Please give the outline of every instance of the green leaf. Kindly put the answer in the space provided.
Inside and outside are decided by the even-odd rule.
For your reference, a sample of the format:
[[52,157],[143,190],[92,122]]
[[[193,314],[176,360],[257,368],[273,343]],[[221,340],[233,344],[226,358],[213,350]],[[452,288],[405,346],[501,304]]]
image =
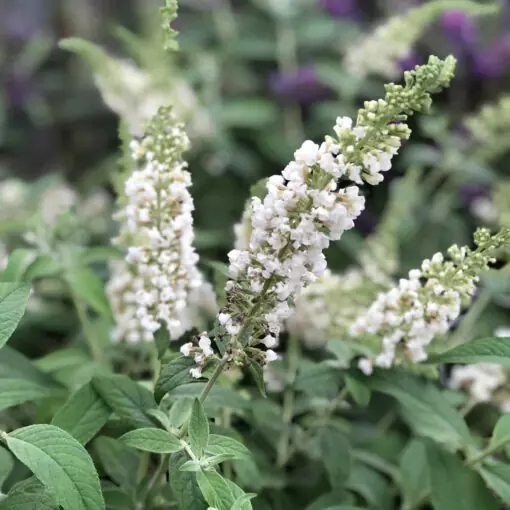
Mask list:
[[406,504],[406,508],[412,508],[430,491],[430,478],[427,461],[427,454],[425,444],[417,440],[411,440],[402,454],[400,461],[400,483],[404,500]]
[[431,500],[435,510],[450,510],[454,509],[471,510],[500,510],[500,505],[485,486],[479,475],[475,472],[464,466],[462,461],[456,456],[437,447],[430,442],[427,446],[427,458],[429,463],[431,480]]
[[23,276],[23,280],[29,282],[36,279],[47,277],[57,274],[58,272],[62,270],[62,266],[60,262],[56,260],[50,255],[40,255],[33,263],[29,265],[25,272]]
[[383,476],[376,471],[360,463],[353,463],[348,479],[345,485],[348,489],[359,494],[376,510],[389,508],[388,507],[390,497],[388,484]]
[[158,354],[158,358],[160,361],[168,348],[170,344],[171,339],[169,331],[166,327],[162,327],[154,334],[154,340]]
[[12,456],[9,451],[2,447],[0,447],[0,493],[2,492],[2,488],[3,484],[8,477],[12,470],[14,466],[14,460]]
[[13,379],[1,378],[0,381],[1,388],[0,395],[0,410],[6,409],[29,401],[36,401],[45,398],[51,397],[61,393],[60,391],[56,392],[55,388],[49,387],[41,387],[38,383],[21,379]]
[[108,476],[116,483],[122,487],[130,490],[137,484],[137,477],[140,461],[140,453],[117,440],[111,437],[101,436],[95,439],[92,443],[93,449],[100,462],[99,463]]
[[99,278],[94,271],[87,267],[74,268],[66,273],[66,279],[71,289],[72,293],[85,302],[88,306],[102,317],[108,319],[112,317],[110,306],[104,291],[104,284]]
[[188,435],[191,449],[197,457],[201,457],[208,444],[209,436],[209,422],[202,405],[197,397],[194,402],[189,422]]
[[510,414],[503,414],[499,419],[496,424],[494,428],[493,433],[488,446],[491,450],[496,451],[505,445],[510,441]]
[[117,487],[108,487],[103,489],[103,496],[105,500],[106,508],[108,510],[130,510],[133,506],[133,502],[130,496],[123,490]]
[[156,401],[159,403],[165,394],[184,384],[192,383],[194,380],[189,371],[196,365],[193,359],[189,357],[179,356],[167,364],[162,367],[161,372],[156,383],[154,393]]
[[150,409],[155,408],[156,404],[150,391],[139,384],[131,380],[127,376],[121,375],[110,375],[106,376],[97,376],[93,378],[92,383],[93,387],[105,402],[118,417],[125,420],[135,427],[153,427],[156,425],[147,417],[146,412]]
[[261,364],[256,362],[251,362],[248,364],[248,368],[255,382],[260,393],[263,397],[267,397],[266,392],[264,379],[263,374],[263,368]]
[[0,348],[3,347],[16,328],[22,317],[25,311],[31,287],[27,284],[9,283],[0,283]]
[[230,454],[232,459],[251,459],[251,453],[248,448],[238,441],[230,437],[216,434],[210,434],[208,443],[205,452],[211,455]]
[[11,488],[6,499],[0,503],[0,510],[58,510],[59,507],[47,488],[38,480],[34,477],[29,478],[17,483]]
[[34,250],[21,248],[15,250],[8,256],[7,265],[1,274],[2,280],[6,282],[17,282],[22,281],[23,275],[27,268],[37,257],[37,252]]
[[180,471],[181,466],[188,461],[188,456],[183,452],[178,452],[170,457],[169,469],[170,471],[170,484],[175,498],[180,510],[206,510],[207,506],[197,482],[195,473],[183,471]]
[[34,474],[49,490],[57,502],[65,510],[99,510],[105,508],[98,477],[93,463],[86,450],[71,435],[59,428],[52,425],[33,425],[10,432],[6,437],[6,441],[9,448],[19,460],[27,466]]
[[[170,420],[168,415],[166,413],[159,409],[151,409],[146,413],[150,416],[154,417],[162,427],[166,430],[170,429],[172,426],[172,424]],[[183,422],[176,426],[179,427]]]
[[510,465],[497,461],[491,460],[490,464],[478,467],[477,470],[485,482],[489,489],[496,493],[506,506],[510,504]]
[[74,393],[71,396],[65,404],[57,411],[50,423],[68,432],[79,442],[84,445],[88,443],[99,431],[107,421],[111,413],[110,407],[106,405],[102,399],[93,387],[91,383],[87,383]]
[[131,431],[123,435],[119,440],[123,442],[127,445],[140,450],[155,453],[165,454],[170,453],[174,453],[182,449],[183,447],[179,438],[164,430],[153,428],[143,428]]
[[369,404],[371,396],[371,392],[369,388],[364,384],[357,379],[347,375],[345,377],[345,382],[350,395],[351,395],[357,404],[363,407],[365,407]]
[[467,364],[483,362],[486,363],[493,363],[501,365],[510,369],[510,338],[492,337],[475,340],[462,344],[442,353],[430,356],[426,363],[450,363]]
[[225,479],[216,471],[203,471],[197,473],[196,478],[201,491],[205,499],[210,506],[218,509],[219,510],[231,510],[235,500],[231,488]]
[[202,469],[201,462],[197,460],[190,460],[181,465],[180,470],[180,471],[193,472],[197,472],[201,470]]
[[246,494],[243,489],[242,489],[236,484],[227,478],[226,481],[232,492],[234,499],[234,504],[232,508],[234,508],[236,502],[241,500],[241,510],[252,510],[251,499],[255,498],[257,494]]
[[454,450],[473,443],[468,427],[462,417],[449,403],[439,390],[430,383],[425,383],[407,373],[396,371],[379,371],[365,381],[372,390],[390,395],[397,399],[401,406],[404,417],[413,428],[417,434],[430,438],[439,443],[443,444],[445,448]]
[[229,127],[256,129],[278,121],[278,108],[268,100],[255,98],[246,98],[244,99],[237,99],[231,100],[221,108],[220,122]]
[[343,487],[349,475],[351,464],[351,458],[350,445],[343,433],[332,427],[327,427],[320,432],[319,439],[321,454],[331,487],[335,489]]
[[253,493],[246,493],[236,499],[232,507],[232,510],[246,510],[252,506],[248,507],[247,508],[247,503],[249,503],[252,499],[256,497],[257,495]]

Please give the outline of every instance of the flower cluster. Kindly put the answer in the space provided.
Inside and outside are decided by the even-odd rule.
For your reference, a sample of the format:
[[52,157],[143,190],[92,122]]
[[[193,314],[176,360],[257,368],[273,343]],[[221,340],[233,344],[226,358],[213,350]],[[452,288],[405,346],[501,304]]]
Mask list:
[[183,345],[180,350],[185,357],[193,356],[196,366],[196,367],[190,369],[190,374],[195,378],[200,378],[204,367],[208,359],[214,357],[215,354],[212,348],[211,340],[205,331],[198,337],[197,347],[191,341]]
[[349,327],[359,314],[369,306],[380,292],[387,290],[388,286],[371,279],[361,269],[349,269],[340,275],[327,270],[315,283],[304,289],[296,300],[293,312],[286,322],[286,328],[290,333],[299,337],[310,348],[320,347],[329,339],[343,339],[348,333]]
[[[503,412],[510,412],[510,396],[504,388],[508,381],[508,374],[506,370],[499,365],[490,363],[479,363],[470,365],[461,365],[455,366],[452,370],[448,384],[451,389],[463,389],[467,391],[469,395],[470,402],[474,404],[493,401],[498,404]],[[497,337],[503,337],[510,338],[510,328],[499,328],[493,333]]]
[[404,121],[411,112],[427,109],[431,102],[430,93],[448,84],[452,76],[455,62],[451,56],[443,62],[432,56],[428,64],[405,74],[406,86],[392,84],[386,85],[386,98],[378,101],[368,101],[358,115],[356,124],[349,118],[339,118],[334,129],[336,138],[328,136],[321,145],[306,140],[294,156],[294,160],[279,174],[272,177],[266,182],[267,195],[262,199],[253,196],[249,213],[251,224],[249,244],[245,249],[234,249],[229,253],[231,279],[227,284],[227,305],[218,318],[228,335],[237,339],[242,345],[263,343],[268,347],[275,345],[283,321],[289,317],[294,298],[306,287],[324,274],[326,263],[323,252],[332,240],[338,240],[346,230],[351,228],[364,207],[364,199],[357,184],[365,182],[376,184],[383,180],[382,173],[390,169],[393,156],[397,153],[403,139],[409,138],[410,130]]
[[484,105],[480,111],[468,118],[465,122],[465,126],[469,132],[472,152],[477,159],[483,161],[491,161],[496,160],[504,154],[510,149],[510,145],[508,135],[510,128],[510,96],[503,96],[497,102]]
[[188,308],[190,291],[202,285],[203,279],[197,268],[198,257],[193,247],[192,213],[194,206],[188,189],[191,184],[191,179],[182,155],[188,144],[187,136],[169,108],[160,108],[157,116],[149,123],[144,136],[139,140],[134,140],[131,145],[132,156],[138,167],[125,183],[126,205],[118,217],[122,220],[120,234],[114,243],[127,248],[126,262],[128,267],[116,266],[107,290],[111,300],[118,328],[114,335],[117,339],[124,337],[132,341],[151,339],[164,320],[171,335],[175,336],[183,331],[183,312]]
[[427,346],[438,336],[447,333],[452,324],[459,316],[463,305],[473,296],[480,273],[487,269],[490,263],[494,261],[493,256],[495,250],[510,241],[510,231],[504,230],[492,237],[487,229],[478,229],[474,238],[477,248],[473,251],[466,247],[460,248],[454,244],[448,251],[451,261],[445,261],[441,253],[437,253],[429,260],[424,261],[420,269],[411,270],[407,279],[401,279],[396,287],[385,293],[380,294],[371,307],[357,318],[350,329],[351,336],[363,338],[370,343],[378,345],[379,352],[371,359],[365,358],[360,360],[359,368],[369,375],[375,366],[386,368],[409,361],[414,364],[427,359]]

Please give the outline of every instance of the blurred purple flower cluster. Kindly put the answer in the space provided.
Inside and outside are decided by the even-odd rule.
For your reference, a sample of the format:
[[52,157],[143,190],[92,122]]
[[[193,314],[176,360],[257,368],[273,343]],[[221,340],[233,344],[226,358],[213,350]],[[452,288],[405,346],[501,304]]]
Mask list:
[[282,103],[291,103],[310,104],[327,98],[331,95],[329,88],[322,84],[319,80],[313,67],[305,66],[291,72],[285,73],[277,72],[271,75],[269,82],[269,87],[273,95]]
[[349,18],[353,17],[357,14],[358,10],[358,0],[319,0],[321,5],[324,10],[332,16],[336,18]]

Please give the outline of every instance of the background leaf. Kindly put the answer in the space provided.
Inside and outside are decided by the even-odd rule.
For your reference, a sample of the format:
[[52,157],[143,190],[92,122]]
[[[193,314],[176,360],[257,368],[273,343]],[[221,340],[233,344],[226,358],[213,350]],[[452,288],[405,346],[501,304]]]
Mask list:
[[38,480],[34,477],[29,478],[17,483],[11,488],[6,499],[0,503],[0,510],[58,510],[59,507],[48,489]]
[[430,356],[426,363],[456,363],[460,364],[479,363],[481,362],[498,364],[510,369],[510,338],[496,337],[489,337],[475,340],[459,345],[445,352]]
[[323,460],[331,487],[335,489],[343,487],[349,475],[351,464],[351,459],[350,446],[348,441],[344,434],[332,427],[324,428],[320,433],[320,442],[321,456]]
[[192,383],[194,379],[190,374],[189,370],[195,366],[195,363],[193,359],[189,357],[180,356],[161,367],[161,372],[156,383],[154,392],[156,401],[159,403],[165,394],[184,384]]
[[150,391],[139,384],[133,381],[124,375],[110,375],[106,376],[96,376],[92,381],[93,387],[105,402],[118,417],[125,420],[135,427],[155,427],[154,422],[146,415],[146,411],[157,407],[153,397]]
[[57,411],[50,423],[70,433],[76,440],[85,445],[95,436],[107,421],[111,413],[110,407],[106,405],[102,399],[93,387],[91,383],[87,383],[74,393],[64,405]]
[[171,488],[180,510],[206,510],[207,506],[197,482],[195,473],[192,472],[180,471],[180,467],[189,459],[184,452],[178,452],[170,457],[169,467]]

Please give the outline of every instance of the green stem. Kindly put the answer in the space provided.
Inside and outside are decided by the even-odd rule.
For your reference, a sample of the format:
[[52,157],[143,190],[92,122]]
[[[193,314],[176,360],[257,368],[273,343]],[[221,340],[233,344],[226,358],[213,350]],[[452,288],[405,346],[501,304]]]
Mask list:
[[285,465],[289,457],[289,447],[291,431],[291,425],[293,414],[295,394],[294,393],[294,385],[299,365],[300,355],[300,349],[299,338],[295,335],[291,335],[289,341],[290,341],[288,355],[288,365],[286,383],[286,387],[283,399],[283,411],[282,415],[283,427],[277,449],[277,466],[282,467]]
[[[277,24],[277,56],[278,68],[280,72],[285,73],[296,71],[299,66],[295,33],[288,21],[282,21]],[[299,105],[294,106],[286,106],[283,111],[284,127],[287,139],[293,145],[298,145],[305,139],[302,115]]]
[[[168,464],[169,454],[165,454],[161,456],[160,463],[148,485],[145,498],[144,499],[146,505],[154,497],[154,492],[158,489],[162,479],[166,475]],[[220,375],[223,371],[228,362],[228,357],[226,354],[219,362],[205,387],[203,389],[199,397],[199,401],[203,403]],[[178,435],[180,439],[185,436],[187,432],[189,424],[189,419],[182,427]]]

